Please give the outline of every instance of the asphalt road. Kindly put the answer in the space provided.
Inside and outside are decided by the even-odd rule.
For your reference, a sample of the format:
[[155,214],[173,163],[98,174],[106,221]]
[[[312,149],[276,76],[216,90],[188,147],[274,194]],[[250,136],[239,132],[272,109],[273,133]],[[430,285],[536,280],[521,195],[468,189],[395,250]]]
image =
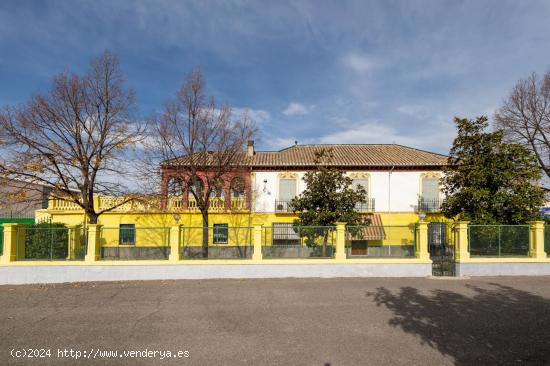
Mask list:
[[[100,283],[29,286],[0,286],[0,364],[57,365],[91,364],[97,365],[417,365],[550,364],[550,277],[500,278],[466,279],[310,279],[171,281]],[[118,351],[112,358],[98,357],[109,351]],[[27,353],[44,358],[11,357]],[[170,351],[172,357],[158,353],[154,356],[151,351]],[[123,352],[140,351],[131,357]]]

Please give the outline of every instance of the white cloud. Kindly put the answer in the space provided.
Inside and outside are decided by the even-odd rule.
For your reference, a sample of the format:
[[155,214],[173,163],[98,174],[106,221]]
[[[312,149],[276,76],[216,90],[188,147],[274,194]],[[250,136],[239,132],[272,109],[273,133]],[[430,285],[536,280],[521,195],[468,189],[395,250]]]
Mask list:
[[315,108],[315,105],[313,105],[307,106],[301,103],[295,102],[290,102],[286,109],[282,113],[288,116],[300,116],[308,114]]
[[447,122],[436,123],[437,128],[433,128],[421,135],[414,135],[409,132],[412,130],[399,131],[394,127],[375,121],[369,121],[362,123],[356,124],[349,128],[322,136],[319,140],[320,143],[340,144],[342,143],[361,144],[387,144],[394,143],[418,148],[444,152],[448,151],[451,142],[454,137],[454,131]]
[[430,112],[426,106],[419,104],[405,104],[397,107],[397,111],[398,111],[403,114],[420,119],[425,119],[429,117],[430,116]]
[[374,62],[368,57],[364,55],[356,53],[350,53],[342,58],[342,62],[349,67],[355,71],[359,73],[364,73],[371,70],[374,66]]
[[261,109],[241,108],[236,107],[232,109],[234,114],[237,118],[240,118],[246,113],[251,120],[258,126],[263,124],[269,121],[271,117],[269,112]]

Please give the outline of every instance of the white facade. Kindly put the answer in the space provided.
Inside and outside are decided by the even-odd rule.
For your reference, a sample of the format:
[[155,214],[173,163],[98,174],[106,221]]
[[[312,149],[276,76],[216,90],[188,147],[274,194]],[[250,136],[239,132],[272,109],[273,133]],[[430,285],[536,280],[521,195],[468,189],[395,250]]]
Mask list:
[[[367,175],[369,181],[368,194],[368,198],[375,198],[375,211],[380,212],[414,212],[419,198],[422,194],[422,179],[425,177],[441,177],[441,171],[369,171],[357,172],[348,172],[348,175],[357,174]],[[275,212],[275,201],[279,199],[278,185],[279,179],[293,177],[297,178],[297,195],[301,193],[306,187],[305,183],[302,179],[306,171],[285,172],[269,171],[256,171],[253,180],[253,199],[254,203],[253,207],[256,212],[263,212],[270,213]]]

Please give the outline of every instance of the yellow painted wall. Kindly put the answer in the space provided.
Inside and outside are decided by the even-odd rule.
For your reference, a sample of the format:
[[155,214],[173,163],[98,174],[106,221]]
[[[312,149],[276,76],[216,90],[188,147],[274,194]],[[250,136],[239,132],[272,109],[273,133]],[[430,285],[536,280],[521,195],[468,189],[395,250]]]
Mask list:
[[[175,217],[175,213],[157,212],[146,213],[142,212],[107,212],[100,216],[98,222],[102,227],[100,234],[100,242],[102,246],[119,246],[119,224],[135,224],[136,230],[136,246],[170,246],[168,228],[178,224]],[[213,224],[228,224],[229,231],[228,243],[219,245],[249,245],[252,241],[252,230],[247,228],[257,225],[265,226],[263,236],[264,244],[271,245],[271,237],[270,226],[274,223],[292,223],[297,215],[286,213],[279,214],[271,213],[224,213],[214,212],[209,214],[209,243],[213,246]],[[385,240],[371,243],[381,245],[406,245],[414,243],[414,224],[420,220],[418,214],[413,212],[376,212],[380,216],[385,229]],[[184,226],[181,234],[184,245],[193,246],[200,246],[202,242],[202,218],[199,212],[179,212],[179,224]],[[83,225],[85,217],[82,211],[71,211],[37,210],[36,220],[49,219],[53,222],[69,225]],[[448,221],[440,214],[428,214],[425,221]],[[328,241],[330,245],[333,241],[333,235],[331,234]]]

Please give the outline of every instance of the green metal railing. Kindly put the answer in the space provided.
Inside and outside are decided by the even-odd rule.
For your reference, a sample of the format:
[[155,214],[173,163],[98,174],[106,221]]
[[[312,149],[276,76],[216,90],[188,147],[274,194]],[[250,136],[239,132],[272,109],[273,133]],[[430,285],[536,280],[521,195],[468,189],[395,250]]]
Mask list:
[[99,231],[100,256],[102,260],[167,260],[170,253],[170,227],[141,227],[137,228],[128,226],[122,226],[120,227],[102,227]]
[[375,226],[369,225],[367,226],[346,226],[346,255],[348,258],[353,257],[363,257],[386,258],[390,257],[407,258],[415,257],[416,249],[416,229],[414,225],[404,226]]
[[492,257],[524,257],[529,255],[530,241],[530,225],[469,225],[468,230],[468,238],[470,257],[479,257],[483,256]]
[[87,243],[87,236],[85,230],[81,228],[69,228],[58,226],[50,227],[18,227],[16,234],[16,257],[18,261],[46,260],[50,261],[73,260],[83,260],[86,253]]
[[248,259],[252,258],[253,248],[253,228],[245,226],[231,226],[224,224],[213,224],[215,225],[207,228],[199,227],[183,227],[181,231],[181,237],[182,249],[180,252],[180,258],[185,260],[192,259]]
[[335,254],[336,240],[336,228],[333,226],[296,226],[291,223],[285,224],[280,223],[272,226],[262,228],[262,248],[263,258],[333,258]]

